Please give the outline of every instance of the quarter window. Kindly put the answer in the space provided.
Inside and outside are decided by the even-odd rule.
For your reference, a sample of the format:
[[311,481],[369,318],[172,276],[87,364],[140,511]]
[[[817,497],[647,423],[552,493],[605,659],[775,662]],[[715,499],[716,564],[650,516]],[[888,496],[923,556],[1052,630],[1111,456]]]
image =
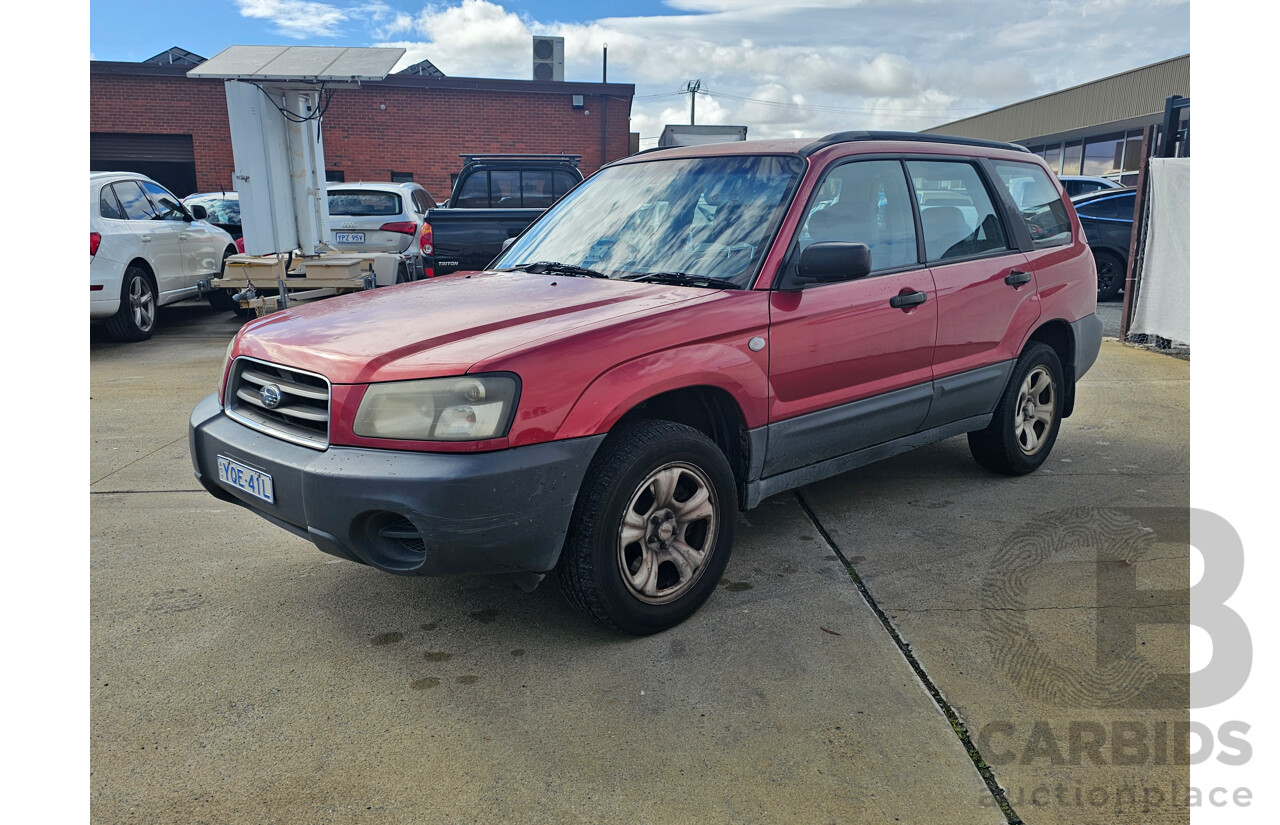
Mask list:
[[1042,248],[1068,244],[1071,240],[1071,228],[1066,207],[1061,197],[1042,168],[1035,164],[998,161],[994,164],[998,175],[1010,194],[1030,232],[1035,248]]
[[111,188],[109,185],[102,187],[100,195],[100,216],[104,218],[120,220],[125,220],[126,216],[121,209]]
[[801,244],[836,241],[866,244],[871,251],[873,273],[917,264],[917,250],[914,220],[910,202],[911,198],[900,163],[893,161],[862,161],[843,164],[831,171],[819,188],[817,198],[800,233]]
[[948,161],[909,161],[907,166],[915,187],[920,210],[927,260],[931,262],[967,257],[1008,249],[1005,232],[987,191],[975,167],[969,163]]

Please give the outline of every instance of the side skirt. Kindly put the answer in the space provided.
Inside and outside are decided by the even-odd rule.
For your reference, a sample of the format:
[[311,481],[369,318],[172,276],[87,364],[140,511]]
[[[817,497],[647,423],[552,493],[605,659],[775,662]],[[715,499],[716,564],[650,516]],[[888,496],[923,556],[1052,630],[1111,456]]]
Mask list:
[[972,431],[984,429],[991,421],[993,415],[989,413],[968,418],[850,453],[746,484],[746,494],[743,509],[756,508],[765,498],[811,483],[816,482],[925,445]]

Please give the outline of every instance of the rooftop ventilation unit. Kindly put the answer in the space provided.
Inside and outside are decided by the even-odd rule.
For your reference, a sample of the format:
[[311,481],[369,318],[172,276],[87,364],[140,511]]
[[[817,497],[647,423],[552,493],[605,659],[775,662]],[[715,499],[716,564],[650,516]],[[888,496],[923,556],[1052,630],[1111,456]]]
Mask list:
[[533,61],[532,65],[533,77],[534,81],[547,81],[564,82],[564,37],[547,37],[533,36],[532,43]]

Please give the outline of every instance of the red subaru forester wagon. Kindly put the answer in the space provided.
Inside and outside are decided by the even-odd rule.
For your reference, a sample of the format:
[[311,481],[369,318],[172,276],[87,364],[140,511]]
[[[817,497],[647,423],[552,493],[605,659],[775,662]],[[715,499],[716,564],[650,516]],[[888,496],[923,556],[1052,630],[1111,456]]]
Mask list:
[[934,441],[966,433],[976,461],[997,473],[1024,474],[1044,463],[1101,344],[1094,265],[1075,212],[1043,161],[1014,145],[908,133],[846,132],[819,139],[741,142],[640,153],[602,168],[535,221],[485,271],[384,288],[275,313],[246,325],[229,347],[220,388],[190,416],[190,446],[197,477],[214,496],[243,505],[334,555],[402,575],[515,572],[529,585],[555,570],[570,601],[605,625],[634,633],[651,633],[683,621],[706,600],[726,568],[736,514],[769,496]]

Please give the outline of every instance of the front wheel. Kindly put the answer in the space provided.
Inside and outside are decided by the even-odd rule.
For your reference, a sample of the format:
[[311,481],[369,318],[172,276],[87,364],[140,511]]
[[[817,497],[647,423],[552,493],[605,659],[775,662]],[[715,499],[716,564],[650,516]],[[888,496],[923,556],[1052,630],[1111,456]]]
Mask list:
[[1064,379],[1059,359],[1052,347],[1033,341],[1024,351],[1016,363],[1012,377],[999,402],[989,426],[983,430],[969,433],[968,438],[971,454],[980,465],[991,471],[1011,475],[1022,475],[1034,471],[1046,460],[1056,440],[1061,423],[1064,400]]
[[727,564],[732,546],[737,500],[733,474],[721,450],[701,432],[685,425],[666,421],[641,420],[624,425],[605,441],[586,475],[557,570],[563,591],[572,604],[604,625],[638,635],[651,634],[676,625],[696,611],[712,593]]

